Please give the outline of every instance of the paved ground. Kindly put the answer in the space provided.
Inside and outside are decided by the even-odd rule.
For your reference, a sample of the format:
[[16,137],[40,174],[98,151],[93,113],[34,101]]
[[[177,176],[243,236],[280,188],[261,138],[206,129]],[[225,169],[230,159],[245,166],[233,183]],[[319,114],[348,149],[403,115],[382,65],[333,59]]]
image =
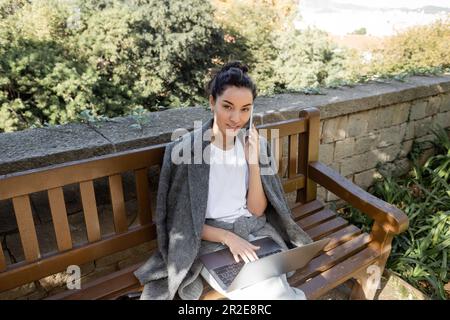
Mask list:
[[[388,272],[386,272],[383,276],[380,287],[381,287],[373,300],[426,300],[430,298],[428,297],[400,278]],[[348,280],[347,282],[332,290],[318,300],[347,300],[349,299],[353,282]]]

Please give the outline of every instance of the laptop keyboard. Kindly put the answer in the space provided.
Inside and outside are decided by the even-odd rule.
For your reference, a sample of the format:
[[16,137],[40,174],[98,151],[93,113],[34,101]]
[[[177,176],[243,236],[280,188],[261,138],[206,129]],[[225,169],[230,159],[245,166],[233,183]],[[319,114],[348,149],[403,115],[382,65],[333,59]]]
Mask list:
[[[213,270],[218,276],[223,283],[227,286],[229,286],[237,275],[245,263],[244,261],[240,261],[240,262],[227,265],[223,266],[213,269]],[[283,250],[279,249],[274,251],[266,253],[267,254],[258,255],[259,259],[273,254],[279,253]]]

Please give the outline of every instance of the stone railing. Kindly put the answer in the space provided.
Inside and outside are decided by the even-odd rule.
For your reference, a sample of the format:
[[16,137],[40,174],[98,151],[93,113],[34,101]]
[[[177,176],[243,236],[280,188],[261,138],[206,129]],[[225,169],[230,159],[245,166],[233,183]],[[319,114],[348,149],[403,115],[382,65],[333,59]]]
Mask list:
[[[349,179],[366,190],[380,173],[400,175],[409,171],[410,164],[406,156],[411,149],[413,142],[431,139],[430,125],[438,124],[445,128],[450,128],[450,76],[436,77],[412,77],[403,82],[390,82],[361,85],[350,88],[324,90],[325,95],[282,94],[271,97],[258,97],[255,102],[255,124],[268,123],[283,119],[297,118],[301,109],[307,107],[318,107],[321,114],[321,135],[319,159]],[[174,109],[148,114],[138,121],[130,117],[116,118],[106,122],[79,124],[72,124],[0,134],[0,175],[8,175],[12,173],[161,143],[169,141],[174,130],[178,128],[193,129],[194,121],[205,121],[212,116],[211,111],[203,106],[184,109]],[[82,282],[122,268],[148,257],[148,252],[155,246],[153,242],[97,260],[82,267]],[[16,222],[10,201],[0,201],[0,240],[7,257],[7,263],[21,261],[23,257]],[[37,193],[30,196],[42,253],[51,252],[56,246],[49,207],[44,194]],[[1,294],[0,299],[11,299],[20,298],[39,299],[64,289],[66,273],[61,273]],[[78,186],[66,186],[64,192],[74,242],[86,241]],[[107,181],[101,179],[94,184],[103,234],[112,231],[113,225],[107,185]],[[135,217],[136,199],[133,189],[133,176],[124,174],[125,197],[130,224]],[[317,196],[326,202],[338,200],[336,196],[320,187]],[[152,200],[156,195],[157,172],[150,172]],[[289,201],[293,201],[294,195],[288,194]]]

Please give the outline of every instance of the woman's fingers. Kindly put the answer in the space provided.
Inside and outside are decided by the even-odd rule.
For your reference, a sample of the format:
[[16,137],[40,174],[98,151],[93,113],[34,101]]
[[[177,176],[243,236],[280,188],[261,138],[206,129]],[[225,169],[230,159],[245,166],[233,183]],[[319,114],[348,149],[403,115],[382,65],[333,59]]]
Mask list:
[[252,262],[256,260],[257,258],[256,253],[255,255],[254,251],[250,250],[245,252],[247,257],[250,262]]
[[250,261],[245,252],[240,254],[245,263],[249,263]]

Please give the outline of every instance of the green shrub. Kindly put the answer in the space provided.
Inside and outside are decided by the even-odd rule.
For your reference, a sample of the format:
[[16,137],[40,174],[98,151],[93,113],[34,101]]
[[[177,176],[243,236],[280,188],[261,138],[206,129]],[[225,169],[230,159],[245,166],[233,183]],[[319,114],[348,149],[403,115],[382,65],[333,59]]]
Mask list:
[[435,73],[443,72],[450,67],[450,36],[450,18],[446,19],[440,20],[428,25],[412,27],[390,38],[386,41],[381,49],[374,51],[374,59],[372,64],[370,73],[381,76],[392,76],[396,75],[403,76],[418,74]]
[[[406,213],[409,218],[409,227],[407,231],[395,237],[393,241],[391,254],[387,262],[387,267],[420,290],[434,298],[443,299],[449,299],[449,293],[444,290],[445,284],[450,281],[450,160],[450,140],[447,133],[443,128],[436,126],[432,129],[436,139],[430,142],[435,145],[436,154],[428,159],[422,167],[418,161],[421,146],[416,144],[409,156],[412,162],[412,169],[406,176],[398,178],[387,177],[377,180],[369,190],[371,193],[387,202],[395,205]],[[357,225],[361,226],[365,232],[370,230],[372,221],[357,210],[348,206],[342,210],[344,216]]]
[[274,81],[278,82],[278,87],[282,90],[297,91],[301,91],[306,88],[324,86],[334,86],[338,83],[343,83],[350,75],[348,72],[348,60],[353,54],[351,51],[337,46],[330,40],[327,33],[313,28],[309,28],[302,31],[294,31],[281,34],[277,42],[277,49],[279,53],[274,62],[274,68],[275,72]]
[[51,1],[38,0],[30,1],[0,0],[0,13],[2,17],[0,24],[0,131],[12,131],[49,124],[60,124],[78,120],[81,112],[88,109],[92,115],[112,117],[130,114],[143,108],[150,111],[157,110],[159,106],[170,107],[189,106],[205,102],[204,85],[206,81],[206,70],[214,65],[212,61],[227,52],[222,32],[214,23],[212,9],[208,2],[197,0],[181,0],[161,1],[157,0]]

